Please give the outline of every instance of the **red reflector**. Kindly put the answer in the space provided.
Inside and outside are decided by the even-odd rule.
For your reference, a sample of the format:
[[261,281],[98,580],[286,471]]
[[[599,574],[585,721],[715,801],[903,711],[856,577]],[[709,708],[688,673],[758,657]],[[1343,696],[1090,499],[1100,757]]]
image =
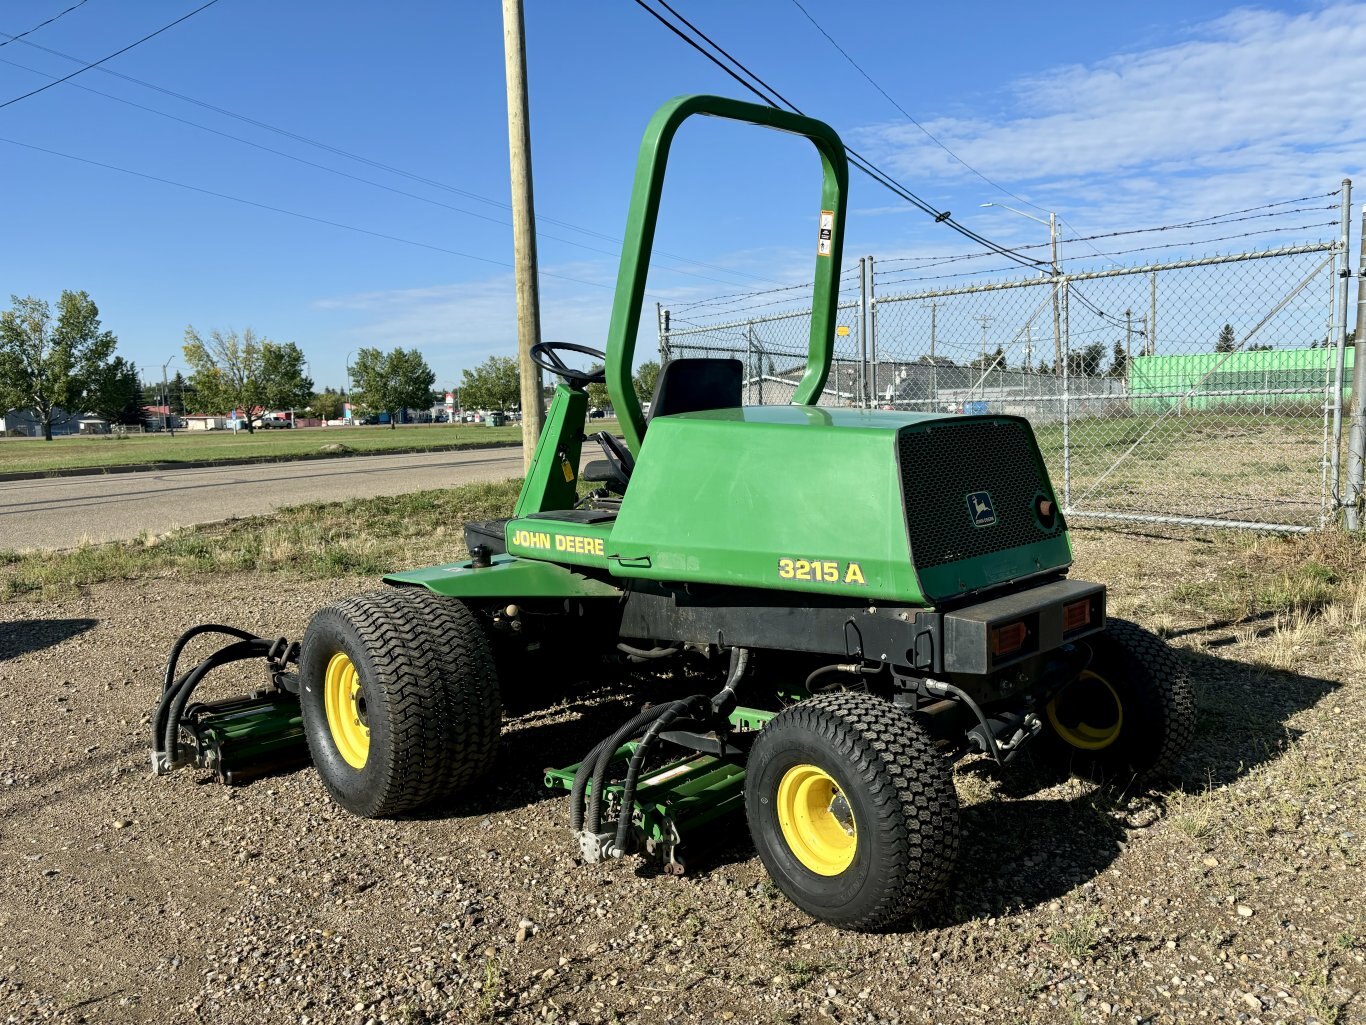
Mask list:
[[1027,629],[1024,622],[1018,622],[992,629],[991,643],[993,657],[1011,653],[1022,647],[1027,635]]
[[1064,632],[1068,633],[1089,625],[1091,621],[1091,604],[1089,598],[1069,604],[1064,607],[1064,622],[1063,626]]

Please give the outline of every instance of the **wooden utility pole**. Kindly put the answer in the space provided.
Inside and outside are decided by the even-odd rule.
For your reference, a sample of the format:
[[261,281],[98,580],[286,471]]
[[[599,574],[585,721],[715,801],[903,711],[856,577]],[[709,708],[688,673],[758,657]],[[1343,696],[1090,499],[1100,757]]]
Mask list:
[[539,298],[526,74],[524,21],[522,0],[503,0],[504,37],[514,243],[518,333],[518,363],[520,375],[524,468],[529,470],[544,421],[541,372],[530,358],[531,347],[540,341]]

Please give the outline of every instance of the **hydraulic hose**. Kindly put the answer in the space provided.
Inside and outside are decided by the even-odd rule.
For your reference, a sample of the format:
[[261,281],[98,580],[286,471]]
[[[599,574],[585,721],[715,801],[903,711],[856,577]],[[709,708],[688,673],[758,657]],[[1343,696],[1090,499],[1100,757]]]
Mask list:
[[703,695],[697,695],[671,703],[666,709],[651,725],[637,747],[629,764],[624,783],[614,845],[614,857],[630,853],[628,846],[632,820],[632,808],[640,771],[649,752],[653,747],[660,733],[680,719],[693,718],[689,713],[705,715],[711,711],[711,702]]
[[722,689],[710,702],[712,710],[718,716],[725,718],[734,710],[737,700],[735,691],[748,666],[750,655],[748,649],[736,647],[731,649],[730,665],[727,677]]
[[178,638],[172,647],[167,661],[163,686],[163,693],[170,691],[176,678],[176,671],[181,653],[190,640],[197,636],[208,633],[222,633],[245,641],[258,640],[258,636],[238,628],[217,624],[201,624],[186,631]]
[[[613,754],[620,745],[664,712],[669,705],[656,705],[644,710],[625,724],[612,735],[597,744],[584,759],[576,771],[570,794],[570,823],[572,831],[579,832],[583,828],[585,813],[585,793],[590,778],[594,778],[600,758],[606,758],[609,764]],[[594,785],[593,797],[597,798],[601,791],[601,783]]]
[[860,663],[849,663],[847,664],[833,664],[820,667],[809,674],[805,681],[805,686],[808,691],[813,691],[816,680],[822,676],[838,672],[850,674],[874,675],[882,670],[880,666],[866,666]]
[[628,655],[634,661],[645,661],[670,657],[677,654],[682,650],[681,646],[663,646],[646,649],[639,648],[623,643],[617,643],[617,649]]
[[[207,674],[218,667],[234,662],[258,657],[267,659],[273,672],[282,672],[285,666],[298,660],[298,645],[290,645],[283,636],[273,641],[240,629],[219,624],[203,624],[185,631],[174,644],[168,657],[163,686],[163,693],[154,714],[152,727],[154,764],[174,764],[178,755],[180,723],[191,695]],[[177,675],[179,660],[188,642],[198,636],[210,633],[220,633],[239,639],[213,653],[191,669]]]
[[162,729],[162,742],[153,749],[168,756],[174,761],[178,747],[179,724],[190,696],[198,685],[210,671],[228,663],[268,655],[275,643],[259,637],[248,640],[237,641],[212,654],[175,681],[158,706],[155,724]]
[[942,697],[951,694],[966,704],[976,717],[981,727],[988,752],[999,765],[1005,764],[1002,758],[989,722],[982,710],[975,700],[964,690],[944,681],[926,679],[925,684],[926,691],[933,696]]

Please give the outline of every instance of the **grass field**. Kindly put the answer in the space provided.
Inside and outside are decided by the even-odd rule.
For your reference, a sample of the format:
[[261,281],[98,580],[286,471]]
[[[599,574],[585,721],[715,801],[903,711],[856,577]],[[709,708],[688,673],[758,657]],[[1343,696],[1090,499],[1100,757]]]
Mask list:
[[1264,417],[1204,412],[1162,417],[1123,416],[1081,419],[1071,423],[1069,444],[1065,453],[1062,426],[1055,423],[1037,425],[1036,434],[1055,489],[1061,496],[1070,478],[1070,507],[1091,512],[1186,516],[1275,524],[1318,526],[1322,503],[1323,475],[1323,424],[1319,417],[1290,416]]
[[521,443],[520,426],[486,427],[481,424],[452,425],[408,425],[392,429],[381,426],[258,431],[254,434],[221,431],[139,435],[120,437],[61,437],[49,442],[38,439],[0,439],[0,473],[153,463],[172,463],[248,459],[296,458],[316,453],[326,445],[343,445],[357,453],[410,449],[445,449]]

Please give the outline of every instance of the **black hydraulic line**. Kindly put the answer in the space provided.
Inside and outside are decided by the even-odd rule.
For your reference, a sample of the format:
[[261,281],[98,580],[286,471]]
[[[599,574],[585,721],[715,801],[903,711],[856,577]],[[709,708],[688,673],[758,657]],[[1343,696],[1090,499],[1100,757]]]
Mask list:
[[735,691],[748,666],[750,654],[748,649],[736,647],[731,649],[730,665],[726,680],[721,691],[711,699],[710,703],[713,713],[720,717],[728,717],[735,707],[737,702]]
[[[610,761],[615,750],[638,730],[649,724],[666,709],[668,705],[655,705],[643,711],[626,723],[611,736],[601,741],[589,752],[576,771],[570,794],[570,819],[571,829],[578,833],[583,828],[585,813],[585,793],[589,781],[594,775],[600,757],[606,757]],[[600,793],[600,787],[594,786],[594,797]]]
[[982,729],[988,752],[999,765],[1006,764],[1002,758],[989,722],[980,707],[966,691],[946,682],[938,680],[925,680],[925,689],[933,696],[941,697],[951,694],[966,704],[976,717]]
[[634,647],[623,642],[617,644],[617,649],[635,659],[642,660],[648,660],[664,658],[678,654],[683,648],[679,645],[646,649]]
[[628,729],[624,726],[613,734],[603,746],[591,771],[591,792],[587,795],[586,806],[585,828],[595,835],[602,832],[602,805],[607,782],[607,773],[610,766],[616,759],[616,751],[642,727],[652,723],[667,711],[673,703],[665,703],[649,710],[654,713],[643,722],[637,724],[634,729]]
[[820,667],[808,675],[805,681],[805,686],[808,691],[812,690],[816,679],[824,675],[839,672],[851,674],[874,675],[882,670],[880,666],[866,666],[859,663],[849,663],[847,664],[833,664]]
[[178,638],[172,647],[167,661],[162,693],[170,691],[175,679],[179,658],[184,648],[194,637],[208,633],[220,633],[235,637],[241,640],[251,640],[260,639],[256,635],[238,628],[217,624],[201,624],[186,631]]
[[165,708],[163,744],[155,750],[170,757],[174,761],[178,746],[179,725],[190,696],[205,676],[214,669],[232,662],[268,656],[275,644],[263,638],[256,637],[230,644],[209,656],[175,682],[171,691],[163,696],[162,702],[158,709],[158,718]]
[[711,702],[703,695],[696,695],[669,704],[665,712],[652,723],[636,749],[629,764],[624,783],[614,843],[614,855],[619,856],[630,852],[628,845],[632,820],[632,809],[640,771],[649,752],[654,746],[660,733],[680,719],[696,717],[692,713],[705,715],[711,711]]
[[632,807],[641,769],[662,732],[680,719],[719,720],[718,726],[724,728],[727,718],[736,705],[736,687],[746,671],[749,661],[749,649],[737,647],[731,649],[730,664],[726,680],[721,690],[709,699],[700,694],[673,702],[663,714],[653,722],[640,742],[630,761],[625,778],[614,846],[618,854],[628,853]]

